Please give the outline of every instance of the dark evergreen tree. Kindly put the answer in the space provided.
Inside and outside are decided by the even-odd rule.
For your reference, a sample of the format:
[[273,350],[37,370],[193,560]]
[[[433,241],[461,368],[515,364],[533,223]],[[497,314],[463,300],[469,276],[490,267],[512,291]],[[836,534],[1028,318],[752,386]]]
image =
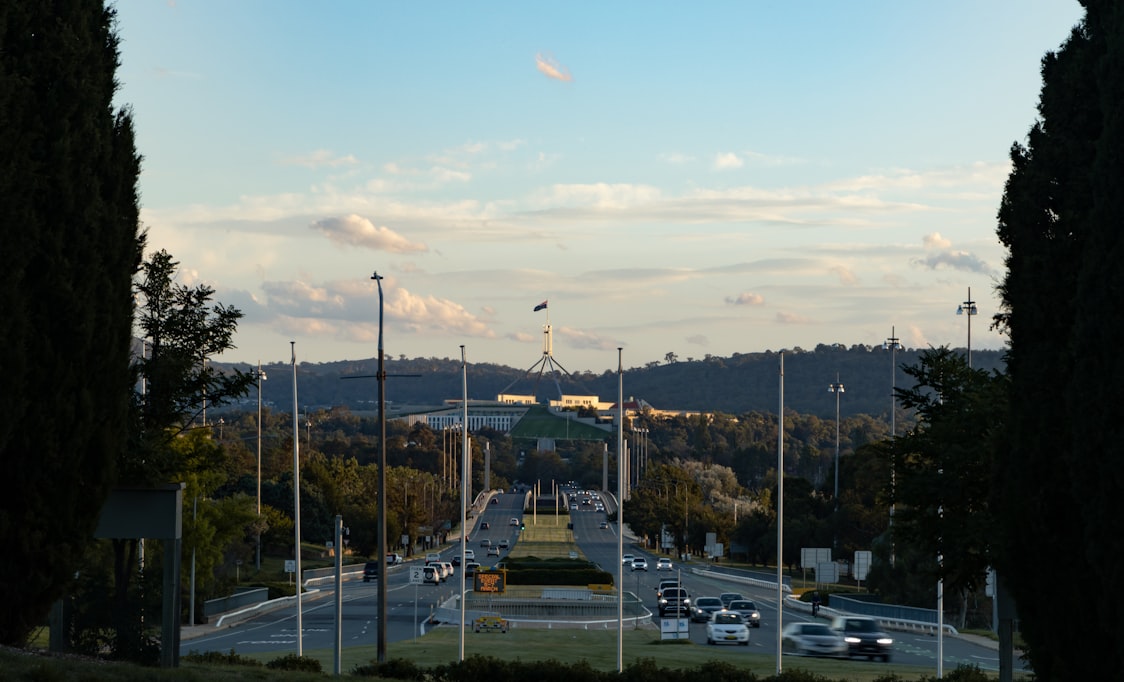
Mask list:
[[1124,370],[1117,348],[1121,286],[1122,165],[1121,146],[1124,129],[1124,11],[1118,3],[1086,1],[1086,16],[1059,51],[1043,58],[1038,122],[1031,128],[1026,145],[1016,145],[999,217],[998,235],[1009,251],[1002,290],[1006,311],[999,321],[1009,330],[1010,415],[995,488],[1006,539],[996,564],[1016,603],[1028,654],[1040,680],[1111,679],[1124,670],[1124,627],[1112,597],[1090,596],[1089,589],[1119,583],[1124,522],[1118,506],[1124,483],[1124,459],[1120,455],[1122,421],[1113,412],[1117,382]]
[[114,477],[114,460],[125,447],[131,383],[129,366],[132,312],[131,282],[140,260],[137,189],[139,166],[129,111],[113,109],[119,43],[113,29],[114,13],[100,0],[57,2],[7,0],[0,4],[0,232],[5,267],[0,268],[0,339],[4,344],[0,359],[0,455],[5,467],[0,497],[0,537],[4,538],[4,560],[0,565],[0,642],[17,645],[45,620],[49,607],[68,587],[94,531],[98,513]]

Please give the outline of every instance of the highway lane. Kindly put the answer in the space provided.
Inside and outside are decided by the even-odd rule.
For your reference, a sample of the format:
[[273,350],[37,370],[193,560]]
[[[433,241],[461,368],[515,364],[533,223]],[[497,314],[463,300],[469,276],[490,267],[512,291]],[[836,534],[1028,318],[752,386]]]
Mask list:
[[[586,556],[617,576],[622,574],[624,589],[636,593],[653,615],[653,622],[659,623],[656,590],[659,580],[679,577],[693,600],[701,596],[717,596],[724,592],[737,592],[754,601],[762,615],[761,628],[751,628],[749,650],[759,653],[774,654],[777,647],[778,614],[776,589],[747,586],[736,582],[693,574],[677,561],[672,572],[654,570],[657,555],[643,550],[624,539],[624,552],[648,558],[649,570],[633,572],[625,566],[621,571],[617,551],[617,526],[611,523],[607,529],[598,528],[606,516],[580,507],[571,514],[576,539]],[[937,637],[923,633],[891,632],[894,641],[892,659],[896,662],[935,670],[937,657]],[[944,640],[944,665],[949,671],[961,663],[978,666],[984,670],[998,671],[998,656],[995,650],[961,638],[946,636]],[[689,623],[689,638],[696,644],[705,645],[705,623]],[[783,624],[812,620],[810,614],[785,608]],[[698,562],[690,562],[688,566],[704,566]],[[1023,667],[1016,661],[1016,671]]]
[[[181,642],[181,653],[234,650],[239,653],[275,653],[279,656],[296,651],[296,602],[213,632]],[[387,642],[397,642],[418,636],[435,607],[454,596],[462,574],[460,567],[449,580],[439,585],[409,585],[409,567],[421,565],[424,553],[410,559],[405,566],[392,568],[387,579]],[[511,519],[521,519],[523,495],[496,495],[497,504],[487,504],[479,514],[466,546],[475,552],[477,561],[486,566],[496,565],[510,550],[499,550],[498,556],[487,556],[487,549],[480,546],[480,540],[487,539],[496,546],[505,538],[512,547],[518,538],[518,526],[509,525]],[[341,643],[342,647],[376,644],[377,585],[355,578],[343,582]],[[318,593],[304,598],[301,616],[304,649],[335,647],[335,583],[328,582],[317,587]],[[444,560],[451,561],[454,554],[461,555],[460,540],[442,547],[438,552]],[[482,529],[480,521],[487,521],[489,528]]]

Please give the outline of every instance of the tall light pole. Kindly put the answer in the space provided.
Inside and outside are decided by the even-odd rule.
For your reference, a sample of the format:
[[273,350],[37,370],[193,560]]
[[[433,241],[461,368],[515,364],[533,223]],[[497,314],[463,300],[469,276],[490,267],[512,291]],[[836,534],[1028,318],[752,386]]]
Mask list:
[[377,588],[377,663],[386,662],[387,594],[386,586],[387,570],[387,530],[386,517],[387,513],[386,492],[386,441],[385,389],[386,377],[384,361],[383,320],[384,299],[381,283],[383,277],[374,272],[371,277],[377,284],[379,302],[377,379],[378,383],[378,415],[380,427],[379,469],[378,482],[379,513],[378,526],[379,577]]
[[302,594],[303,588],[301,566],[300,502],[299,434],[299,421],[297,385],[297,366],[295,354],[295,341],[291,341],[291,348],[293,404],[293,451],[294,473],[293,481],[294,491],[294,533],[297,619],[296,623],[297,631],[297,656],[303,656],[303,635]]
[[259,361],[256,374],[257,384],[257,514],[259,522],[259,527],[257,535],[257,541],[255,565],[256,570],[260,570],[261,552],[261,533],[260,528],[261,506],[261,447],[262,443],[261,430],[262,407],[261,384],[267,377],[262,369],[260,359]]
[[840,447],[840,397],[844,390],[844,386],[839,380],[839,376],[837,372],[836,382],[829,385],[828,390],[835,394],[836,401],[835,436],[835,453],[834,494],[836,510],[838,510],[839,504],[838,500],[839,494],[839,469]]
[[958,305],[956,315],[967,315],[968,319],[967,328],[967,364],[969,369],[971,369],[971,317],[977,315],[978,311],[975,301],[971,300],[971,290],[969,286],[968,291],[968,298],[962,304]]
[[[891,428],[891,499],[889,525],[893,528],[896,503],[896,454],[895,445],[893,441],[896,437],[896,350],[903,349],[899,339],[895,334],[896,328],[892,326],[891,336],[884,341],[883,348],[891,351],[891,410],[890,414]],[[895,545],[891,529],[891,540],[890,563],[893,568],[895,562]]]

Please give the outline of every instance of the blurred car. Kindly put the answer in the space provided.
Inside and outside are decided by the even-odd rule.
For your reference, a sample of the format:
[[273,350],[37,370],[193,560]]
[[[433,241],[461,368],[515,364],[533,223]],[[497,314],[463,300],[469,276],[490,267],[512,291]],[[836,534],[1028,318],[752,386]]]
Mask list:
[[396,553],[389,553],[386,555],[387,559],[387,564],[390,566],[396,565],[402,563],[404,560],[402,556]]
[[479,525],[480,529],[482,530],[486,530],[490,529],[490,524],[486,521],[482,521]]
[[757,628],[761,627],[761,617],[760,612],[753,601],[749,600],[733,600],[726,606],[727,610],[741,614],[749,626]]
[[599,527],[601,529],[607,529],[609,524],[605,521],[601,521],[603,522],[600,522]]
[[657,560],[656,566],[656,570],[659,571],[665,570],[669,571],[673,570],[673,566],[672,561],[668,558],[664,557]]
[[461,565],[461,558],[459,554],[454,554],[451,558],[451,564],[456,567]]
[[648,568],[647,560],[642,557],[635,557],[631,565],[631,569],[634,571],[642,570],[647,572]]
[[499,541],[498,545],[499,549],[509,549],[510,544],[508,539],[504,538]]
[[498,504],[498,498],[494,497],[492,497],[490,501],[490,504]]
[[513,517],[509,519],[509,526],[519,526],[519,519]]
[[471,561],[475,559],[475,554],[473,549],[467,548],[464,551],[465,562]]
[[892,638],[884,632],[875,620],[867,617],[847,616],[837,616],[832,620],[831,628],[843,636],[848,647],[847,657],[860,656],[867,656],[870,660],[879,659],[885,662],[889,662],[891,649],[893,642]]
[[802,655],[842,657],[848,654],[848,645],[844,638],[825,624],[809,622],[794,622],[786,626],[782,633],[782,652]]
[[635,558],[635,555],[631,554],[624,554],[622,557],[622,565],[630,565]]
[[719,595],[719,598],[723,604],[723,606],[728,608],[729,603],[735,600],[745,600],[746,598],[739,593],[729,592],[724,592]]
[[480,546],[483,547],[490,547],[492,543],[490,539],[484,539],[480,541]]
[[379,575],[379,562],[375,561],[369,561],[365,563],[363,573],[363,582],[368,582],[372,580],[377,580]]
[[482,566],[477,562],[471,561],[466,563],[465,569],[465,577],[474,576],[475,572]]
[[498,546],[490,546],[487,551],[487,556],[500,556],[500,550]]
[[698,597],[694,602],[691,612],[691,620],[695,622],[708,622],[713,613],[723,610],[723,606],[719,598],[715,597]]
[[722,643],[730,643],[748,646],[749,642],[749,628],[742,616],[737,613],[729,611],[718,611],[712,614],[706,626],[706,638],[707,644],[712,645]]
[[680,580],[676,579],[663,579],[659,581],[656,590],[656,595],[658,599],[661,596],[663,591],[667,588],[672,587],[682,587]]
[[688,616],[691,608],[691,601],[688,593],[686,589],[679,587],[668,587],[662,591],[661,595],[657,600],[659,616],[662,617],[670,613],[674,613],[678,615]]

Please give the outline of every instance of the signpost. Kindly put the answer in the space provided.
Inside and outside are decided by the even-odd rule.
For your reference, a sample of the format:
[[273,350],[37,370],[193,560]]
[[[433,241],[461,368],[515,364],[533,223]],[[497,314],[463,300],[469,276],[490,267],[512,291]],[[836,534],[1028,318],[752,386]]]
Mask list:
[[505,593],[506,571],[502,570],[478,570],[474,573],[474,591],[480,593],[501,594]]

